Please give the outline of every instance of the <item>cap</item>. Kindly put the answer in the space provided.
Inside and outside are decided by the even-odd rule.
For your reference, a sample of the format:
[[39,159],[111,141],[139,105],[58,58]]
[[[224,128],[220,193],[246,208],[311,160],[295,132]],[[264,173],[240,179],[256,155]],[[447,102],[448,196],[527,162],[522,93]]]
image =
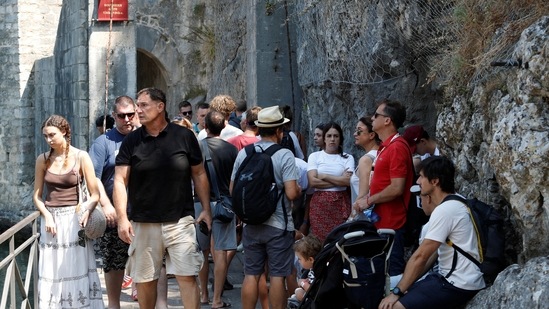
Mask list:
[[412,153],[416,153],[416,146],[417,144],[425,134],[425,131],[422,125],[414,125],[407,128],[406,129],[403,135],[403,137],[407,142],[410,148]]

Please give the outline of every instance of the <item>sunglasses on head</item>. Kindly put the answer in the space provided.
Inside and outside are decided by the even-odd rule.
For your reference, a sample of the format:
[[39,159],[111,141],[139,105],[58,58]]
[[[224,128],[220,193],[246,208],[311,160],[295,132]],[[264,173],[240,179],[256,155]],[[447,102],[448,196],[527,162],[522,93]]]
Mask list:
[[79,246],[86,247],[85,237],[85,233],[83,229],[82,229],[78,231],[78,241],[77,241]]
[[132,119],[134,117],[135,113],[136,112],[133,112],[129,113],[117,113],[116,115],[118,118],[123,120],[127,117],[129,118],[127,119]]

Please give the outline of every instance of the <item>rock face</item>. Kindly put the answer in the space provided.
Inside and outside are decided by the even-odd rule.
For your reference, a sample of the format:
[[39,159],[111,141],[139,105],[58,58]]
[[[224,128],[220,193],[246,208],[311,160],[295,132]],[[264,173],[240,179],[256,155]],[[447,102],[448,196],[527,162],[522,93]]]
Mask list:
[[[514,264],[501,273],[492,287],[478,294],[466,308],[547,308],[548,293],[547,274],[549,267],[547,258],[534,258],[548,255],[547,235],[549,231],[549,219],[547,213],[549,209],[549,99],[549,53],[549,17],[544,17],[524,31],[514,49],[513,58],[521,60],[522,66],[515,68],[508,68],[485,83],[474,85],[471,97],[456,97],[452,102],[441,108],[437,124],[440,139],[456,163],[462,192],[466,194],[473,193],[499,207],[508,219],[507,241],[509,258],[515,256],[519,262],[528,262],[524,265]],[[490,86],[494,81],[502,86],[495,88]]]
[[536,256],[549,254],[546,238],[549,221],[547,214],[549,207],[549,122],[548,95],[549,80],[547,75],[549,42],[549,17],[545,17],[524,31],[514,50],[514,58],[522,60],[523,66],[516,68],[508,68],[492,78],[500,82],[501,87],[489,88],[490,82],[474,85],[471,97],[457,97],[449,104],[441,108],[437,124],[438,134],[445,147],[454,159],[459,172],[462,192],[466,194],[474,193],[481,198],[500,206],[501,210],[507,213],[510,222],[521,236],[516,248],[519,260],[524,261]]
[[535,258],[520,266],[516,264],[509,266],[506,270],[499,274],[498,278],[491,287],[479,292],[472,301],[470,301],[466,307],[468,309],[510,308],[547,308],[549,301],[549,295],[547,288],[549,285],[549,258],[545,257]]
[[385,1],[374,3],[366,1],[305,1],[297,1],[295,18],[297,26],[298,45],[297,56],[299,75],[299,82],[303,91],[303,121],[301,130],[306,134],[309,144],[312,148],[312,136],[308,135],[318,124],[329,121],[335,121],[341,125],[345,136],[344,151],[360,156],[355,146],[352,133],[359,118],[374,112],[376,103],[386,97],[406,104],[409,122],[423,124],[430,132],[434,132],[436,117],[436,105],[442,103],[440,90],[425,86],[428,72],[426,64],[432,54],[425,53],[425,39],[433,37],[424,26],[425,19],[434,20],[418,4],[405,1]]

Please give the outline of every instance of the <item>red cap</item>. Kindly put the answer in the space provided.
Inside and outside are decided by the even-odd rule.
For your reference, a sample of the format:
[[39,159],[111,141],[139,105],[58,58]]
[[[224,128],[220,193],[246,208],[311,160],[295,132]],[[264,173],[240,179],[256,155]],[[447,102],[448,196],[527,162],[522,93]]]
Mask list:
[[417,144],[421,139],[424,135],[424,128],[420,125],[414,125],[407,128],[406,129],[403,135],[403,137],[408,143],[412,153],[416,153],[416,146]]

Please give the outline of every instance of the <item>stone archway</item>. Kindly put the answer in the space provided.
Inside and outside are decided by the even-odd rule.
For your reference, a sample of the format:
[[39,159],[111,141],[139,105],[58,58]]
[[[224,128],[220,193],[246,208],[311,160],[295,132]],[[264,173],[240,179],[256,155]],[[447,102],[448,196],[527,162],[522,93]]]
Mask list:
[[177,108],[173,103],[180,99],[180,94],[179,92],[183,85],[181,70],[183,60],[182,54],[177,47],[173,39],[155,29],[139,23],[136,26],[136,38],[135,43],[137,60],[136,77],[136,84],[138,92],[141,88],[154,86],[165,91],[168,103],[167,109],[169,114],[174,114]]
[[162,66],[162,65],[154,56],[147,52],[141,49],[137,49],[136,68],[136,88],[138,91],[144,88],[149,87],[154,87],[167,91],[166,70]]

